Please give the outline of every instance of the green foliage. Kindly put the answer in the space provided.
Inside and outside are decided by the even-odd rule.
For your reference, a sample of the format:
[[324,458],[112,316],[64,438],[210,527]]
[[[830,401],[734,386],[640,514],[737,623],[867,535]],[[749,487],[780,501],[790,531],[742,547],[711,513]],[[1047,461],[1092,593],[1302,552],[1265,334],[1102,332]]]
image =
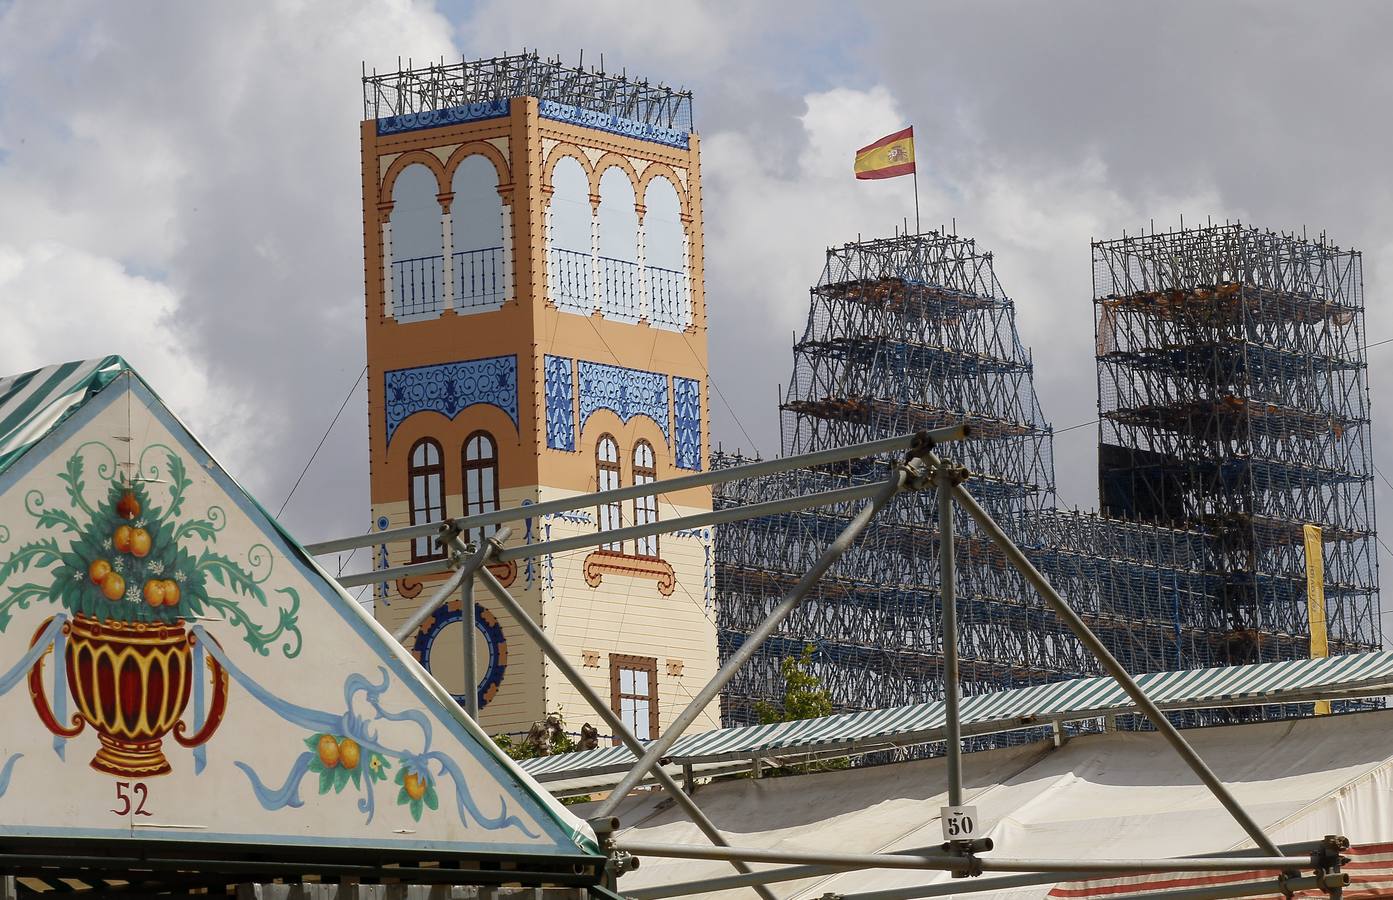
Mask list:
[[[782,704],[778,705],[762,702],[756,704],[755,711],[762,725],[820,717],[832,714],[833,708],[830,696],[822,686],[819,678],[810,671],[816,647],[808,643],[799,657],[786,657],[779,666],[786,686]],[[849,759],[841,758],[764,770],[767,776],[845,769],[849,767]]]
[[[493,739],[496,745],[513,760],[519,761],[585,749],[576,738],[565,731],[563,714],[558,710],[541,721],[535,723],[526,736],[519,739],[507,734],[497,734]],[[566,805],[586,803],[592,799],[589,795],[562,798],[561,802]]]

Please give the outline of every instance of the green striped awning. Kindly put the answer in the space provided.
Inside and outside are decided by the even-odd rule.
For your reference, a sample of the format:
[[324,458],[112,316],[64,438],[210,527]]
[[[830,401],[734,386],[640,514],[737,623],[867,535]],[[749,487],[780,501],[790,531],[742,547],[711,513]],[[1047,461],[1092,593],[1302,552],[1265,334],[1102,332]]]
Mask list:
[[[942,702],[934,702],[767,725],[725,729],[680,737],[665,759],[670,772],[688,767],[697,774],[748,770],[756,756],[774,764],[843,751],[860,753],[943,740],[945,719]],[[1393,650],[1262,664],[1137,675],[1138,682],[1163,709],[1174,710],[1296,703],[1320,699],[1376,695],[1393,691]],[[1135,711],[1130,699],[1110,676],[1077,679],[963,698],[959,715],[964,736],[998,733]],[[623,746],[532,759],[521,763],[527,772],[559,794],[611,788],[635,759]]]
[[59,364],[12,376],[0,377],[0,473],[4,472],[27,451],[55,429],[65,418],[129,367],[120,356],[108,356],[103,358]]

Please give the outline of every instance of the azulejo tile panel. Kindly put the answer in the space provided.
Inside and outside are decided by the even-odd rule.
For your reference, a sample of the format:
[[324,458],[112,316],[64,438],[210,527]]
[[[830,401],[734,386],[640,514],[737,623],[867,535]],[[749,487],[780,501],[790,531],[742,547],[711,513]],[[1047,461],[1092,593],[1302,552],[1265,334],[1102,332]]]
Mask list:
[[493,405],[509,415],[516,427],[519,421],[516,355],[508,355],[488,358],[395,370],[385,372],[385,395],[387,438],[388,444],[401,423],[416,412],[433,411],[452,419],[465,409],[476,404]]
[[675,463],[677,467],[700,472],[702,467],[701,440],[701,407],[700,384],[698,380],[673,376],[675,435]]
[[572,358],[544,355],[544,382],[546,413],[547,448],[572,452],[576,450],[575,437],[575,424],[573,359]]
[[637,415],[646,415],[658,424],[666,441],[670,440],[668,419],[669,407],[668,377],[664,374],[581,360],[578,364],[581,429],[597,409],[613,410],[625,423]]
[[689,134],[679,129],[667,128],[656,124],[646,123],[609,113],[583,109],[577,106],[544,99],[539,102],[539,113],[542,117],[683,149],[689,149]]
[[466,122],[508,116],[510,102],[506,99],[493,99],[436,110],[427,110],[376,119],[377,132],[380,136]]

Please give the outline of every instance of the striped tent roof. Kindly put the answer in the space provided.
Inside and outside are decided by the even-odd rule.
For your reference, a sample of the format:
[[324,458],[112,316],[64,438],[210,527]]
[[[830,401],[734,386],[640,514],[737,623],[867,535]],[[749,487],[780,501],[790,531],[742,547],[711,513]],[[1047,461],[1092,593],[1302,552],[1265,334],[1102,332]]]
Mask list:
[[28,450],[50,433],[70,414],[130,366],[119,356],[108,356],[103,358],[59,364],[12,376],[0,376],[0,473],[4,472]]
[[[749,769],[753,758],[807,757],[849,750],[856,753],[943,740],[945,719],[942,701],[765,725],[720,730],[680,737],[666,758],[671,771],[722,772]],[[1240,666],[1155,673],[1137,676],[1137,681],[1161,708],[1173,710],[1307,702],[1318,699],[1375,695],[1393,691],[1393,650],[1359,654]],[[1104,675],[973,696],[960,702],[960,720],[964,736],[998,733],[1135,711],[1129,698],[1113,678]],[[559,793],[602,789],[614,785],[635,759],[627,749],[619,746],[527,760],[521,765],[534,777]]]

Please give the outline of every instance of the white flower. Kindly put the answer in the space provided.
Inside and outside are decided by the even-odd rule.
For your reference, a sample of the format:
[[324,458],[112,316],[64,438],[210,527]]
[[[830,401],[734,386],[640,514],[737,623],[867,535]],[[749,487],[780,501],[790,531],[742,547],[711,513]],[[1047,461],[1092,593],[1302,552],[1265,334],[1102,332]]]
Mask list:
[[140,602],[141,598],[139,589],[136,586],[132,585],[127,589],[125,597],[127,601],[134,603]]
[[174,577],[177,582],[182,583],[186,581],[187,577],[185,573],[181,570],[175,573]]
[[79,582],[83,580],[83,574],[78,571],[74,571],[71,577],[74,582]]
[[112,549],[112,542],[111,538],[107,538],[103,540],[102,545],[104,549],[108,550]]
[[152,574],[157,575],[163,574],[164,566],[161,561],[156,560],[148,563],[147,566],[147,571]]
[[123,557],[117,556],[111,563],[113,569],[119,573],[125,571],[126,563]]
[[135,521],[135,527],[140,528],[145,528],[147,525],[146,519],[142,518]]

